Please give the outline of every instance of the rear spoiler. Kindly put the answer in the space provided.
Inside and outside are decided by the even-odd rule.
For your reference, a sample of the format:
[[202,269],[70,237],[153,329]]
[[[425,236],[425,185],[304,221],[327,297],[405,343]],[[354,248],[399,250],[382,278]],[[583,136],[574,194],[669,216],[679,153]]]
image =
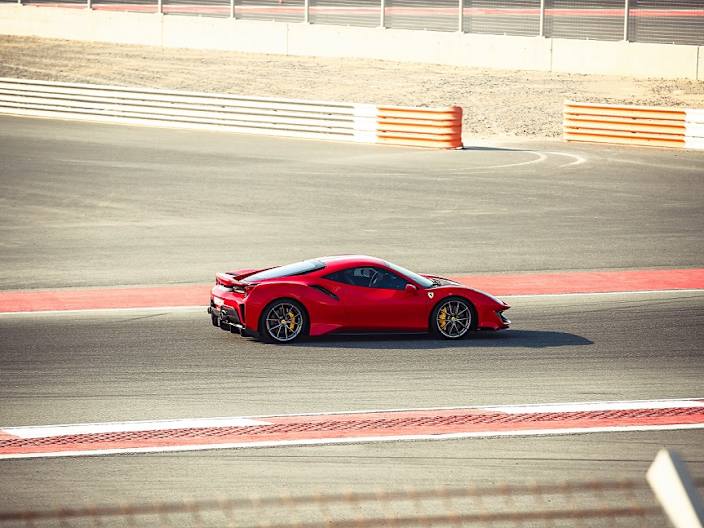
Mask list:
[[273,268],[269,268],[249,269],[244,269],[233,271],[216,273],[216,284],[218,284],[227,287],[242,287],[247,286],[252,287],[252,284],[242,282],[243,279],[256,273]]
[[227,287],[244,286],[244,283],[240,282],[233,276],[227,273],[216,273],[216,284],[221,285]]
[[231,277],[233,279],[237,280],[241,280],[256,273],[257,273],[271,269],[274,267],[268,267],[266,268],[243,269],[225,272],[221,275],[226,275]]

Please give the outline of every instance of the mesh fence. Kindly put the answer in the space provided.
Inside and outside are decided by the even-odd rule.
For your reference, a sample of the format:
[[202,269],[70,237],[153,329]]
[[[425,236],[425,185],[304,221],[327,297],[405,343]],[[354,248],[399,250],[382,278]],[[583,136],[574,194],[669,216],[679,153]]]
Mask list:
[[629,40],[633,41],[675,44],[685,44],[704,45],[704,0],[631,0],[629,15]]
[[235,5],[234,13],[237,18],[256,20],[267,20],[285,22],[304,22],[304,0],[236,0]]
[[623,40],[624,32],[624,0],[545,0],[545,37],[588,39],[611,41]]
[[375,27],[380,25],[381,16],[380,18],[381,5],[379,0],[310,0],[310,6],[309,19],[311,23],[318,24],[325,24],[368,27]]
[[386,26],[390,28],[441,31],[459,31],[459,2],[455,0],[386,0]]
[[469,33],[528,36],[538,36],[540,27],[540,0],[517,0],[510,2],[503,0],[464,0],[463,31]]
[[[29,5],[59,5],[69,7],[86,7],[86,0],[23,0],[22,4]],[[12,3],[17,3],[13,1]]]
[[203,16],[210,16],[229,17],[231,9],[229,0],[163,0],[162,7],[162,12],[166,14],[181,14],[186,15],[197,14]]
[[[469,33],[528,36],[539,36],[542,18],[545,37],[613,41],[623,40],[626,27],[625,0],[544,0],[543,11],[540,0],[385,0],[383,23],[387,28],[452,32],[460,30]],[[627,35],[629,41],[674,44],[704,45],[704,0],[629,0]],[[286,22],[301,22],[305,20],[306,0],[234,0],[233,10],[229,0],[163,0],[163,12],[167,14],[181,14],[227,16],[234,14],[235,18]],[[376,27],[382,24],[382,0],[308,0],[308,21],[314,24],[324,24],[367,27]],[[92,0],[93,9],[157,12],[157,0]],[[85,7],[89,0],[22,0],[23,4],[71,7]],[[15,3],[17,0],[0,0],[0,3]],[[460,22],[460,2],[463,2],[462,17]]]
[[[63,528],[102,527],[189,527],[232,526],[321,528],[325,527],[446,526],[536,527],[540,526],[579,527],[663,527],[669,524],[646,483],[642,481],[626,480],[539,484],[503,485],[488,487],[442,488],[419,490],[360,492],[272,497],[266,498],[205,500],[147,504],[133,504],[67,508],[50,511],[0,512],[1,528],[59,526]],[[700,489],[704,482],[697,483]]]
[[93,9],[100,10],[113,10],[128,11],[143,12],[156,13],[157,9],[157,6],[153,0],[93,0],[92,5]]

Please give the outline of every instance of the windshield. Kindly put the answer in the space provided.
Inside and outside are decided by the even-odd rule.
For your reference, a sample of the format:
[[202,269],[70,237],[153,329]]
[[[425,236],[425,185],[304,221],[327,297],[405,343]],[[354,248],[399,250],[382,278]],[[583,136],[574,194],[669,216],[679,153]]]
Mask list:
[[245,279],[247,282],[251,282],[268,279],[305,274],[306,273],[324,268],[325,264],[318,260],[308,260],[270,269],[251,275]]
[[430,280],[402,267],[392,263],[386,262],[389,267],[398,273],[410,279],[419,285],[424,288],[430,288],[435,284]]

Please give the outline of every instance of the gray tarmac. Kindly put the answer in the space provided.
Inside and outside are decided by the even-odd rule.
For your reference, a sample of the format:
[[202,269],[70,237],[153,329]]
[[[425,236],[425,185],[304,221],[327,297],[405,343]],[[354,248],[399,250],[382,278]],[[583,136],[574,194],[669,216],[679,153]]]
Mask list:
[[[704,372],[701,345],[704,340],[704,292],[512,298],[512,330],[482,334],[457,343],[418,337],[370,337],[314,339],[294,346],[269,346],[213,328],[205,312],[146,312],[0,316],[0,334],[5,344],[0,365],[0,425],[14,425],[275,414],[395,408],[700,397]],[[591,434],[540,438],[507,438],[160,454],[1,461],[0,493],[6,509],[128,501],[165,501],[222,496],[247,497],[370,489],[424,488],[439,486],[487,485],[508,482],[641,478],[658,449],[664,446],[680,451],[696,477],[704,477],[704,431],[695,430]]]
[[[704,153],[526,141],[447,152],[263,138],[225,134],[0,117],[0,289],[210,282],[216,270],[285,262],[318,255],[357,252],[383,256],[420,271],[442,273],[691,267],[702,267]],[[513,329],[455,343],[406,336],[317,339],[286,347],[269,346],[213,329],[204,311],[143,311],[0,315],[0,426],[448,406],[702,397],[704,324],[703,292],[646,293],[511,298]],[[660,446],[678,449],[696,477],[704,477],[704,432],[692,430],[473,440],[6,461],[0,461],[0,510],[103,503],[318,492],[495,484],[506,482],[641,478]]]
[[213,328],[205,309],[195,312],[115,312],[54,315],[24,314],[0,316],[3,353],[0,362],[0,425],[36,425],[58,423],[232,416],[452,406],[701,397],[704,374],[701,345],[704,341],[704,292],[652,294],[565,296],[512,299],[508,314],[514,323],[510,331],[479,333],[472,339],[456,342],[413,336],[319,338],[288,346],[272,346]]
[[6,117],[0,118],[0,289],[211,282],[214,272],[236,267],[268,266],[321,255],[362,252],[394,260],[411,269],[442,274],[454,273],[701,266],[704,225],[704,152],[534,142],[510,143],[500,147],[468,146],[464,151],[441,151],[257,137],[231,134]]

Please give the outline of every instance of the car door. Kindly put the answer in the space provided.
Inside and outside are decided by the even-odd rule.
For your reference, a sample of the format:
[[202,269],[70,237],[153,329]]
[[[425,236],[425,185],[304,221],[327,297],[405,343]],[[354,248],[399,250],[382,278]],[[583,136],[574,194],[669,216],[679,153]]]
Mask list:
[[326,287],[340,298],[340,311],[341,323],[345,329],[352,331],[383,331],[392,330],[415,331],[427,329],[427,297],[422,290],[406,291],[406,285],[410,282],[387,269],[373,266],[351,268],[333,273],[325,277]]
[[[425,291],[405,278],[386,268],[375,268],[378,274],[373,277],[370,285],[371,293],[371,302],[368,308],[368,314],[378,322],[377,326],[383,330],[421,331],[428,328],[427,306],[429,299]],[[407,289],[407,284],[412,284],[413,288]]]

